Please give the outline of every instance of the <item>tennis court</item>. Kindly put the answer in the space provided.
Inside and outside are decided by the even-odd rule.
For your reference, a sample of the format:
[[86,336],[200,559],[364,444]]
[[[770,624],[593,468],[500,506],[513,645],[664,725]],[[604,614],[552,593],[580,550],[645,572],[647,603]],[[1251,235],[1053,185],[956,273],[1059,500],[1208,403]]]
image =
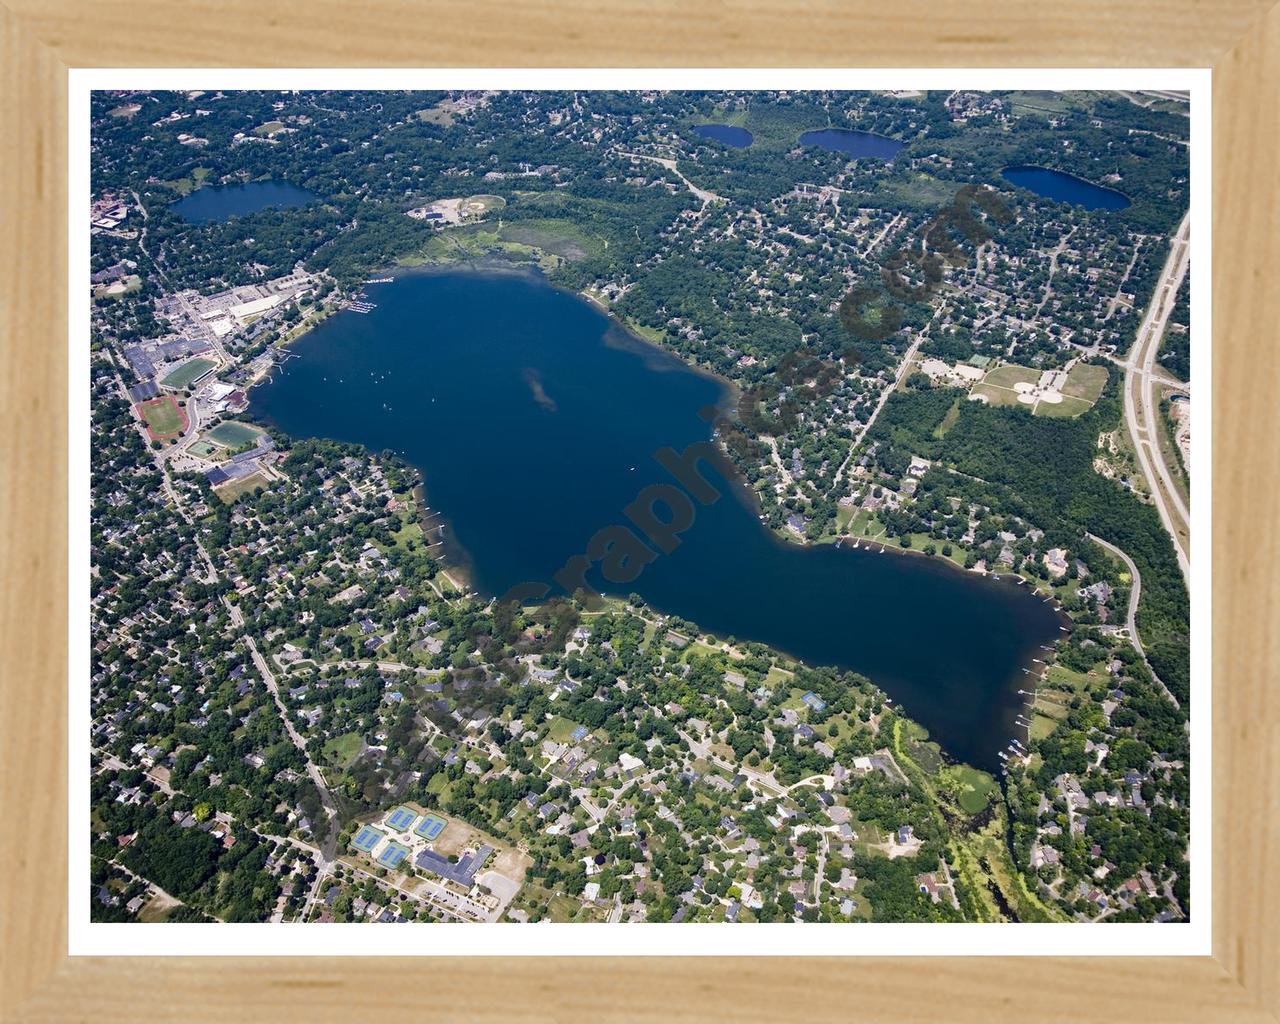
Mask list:
[[386,820],[387,826],[394,831],[405,831],[412,825],[417,816],[415,812],[405,806],[401,806],[392,811]]
[[417,835],[429,841],[434,840],[442,833],[447,824],[445,820],[434,814],[427,814],[418,824],[414,830]]
[[410,851],[408,847],[391,840],[376,861],[387,868],[396,868],[408,855]]
[[193,455],[199,458],[206,459],[215,454],[221,449],[219,447],[204,440],[200,440],[190,445],[188,451]]
[[364,825],[352,840],[352,846],[361,852],[370,853],[384,835],[380,830],[368,825]]

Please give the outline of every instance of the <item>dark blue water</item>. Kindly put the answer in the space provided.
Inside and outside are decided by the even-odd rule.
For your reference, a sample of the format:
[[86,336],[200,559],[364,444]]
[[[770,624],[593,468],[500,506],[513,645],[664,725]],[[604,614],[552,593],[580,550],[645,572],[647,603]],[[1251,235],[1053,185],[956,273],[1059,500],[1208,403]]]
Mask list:
[[847,154],[856,158],[892,159],[905,143],[885,136],[863,131],[830,128],[826,129],[807,131],[800,136],[799,141],[802,145],[812,145]]
[[1078,177],[1054,170],[1032,166],[1020,166],[1003,168],[1002,176],[1012,184],[1049,199],[1081,206],[1089,210],[1122,210],[1131,205],[1130,200],[1120,192],[1094,184]]
[[[625,333],[589,303],[532,275],[464,271],[402,273],[394,284],[368,286],[373,313],[343,312],[327,320],[294,346],[296,354],[272,382],[252,391],[252,411],[290,435],[332,438],[401,453],[424,472],[429,504],[444,515],[479,592],[497,595],[522,582],[546,582],[603,527],[629,523],[623,511],[645,485],[674,483],[653,455],[666,445],[678,451],[709,438],[710,428],[697,412],[728,398],[723,384]],[[659,609],[682,616],[720,635],[766,642],[816,665],[837,665],[864,673],[880,685],[953,754],[983,767],[999,768],[995,755],[1012,737],[1028,660],[1061,636],[1054,611],[1021,586],[984,579],[925,556],[785,544],[764,529],[742,493],[705,469],[721,499],[696,509],[696,518],[672,553],[661,555],[634,580],[603,586],[614,593],[638,592]]]
[[243,184],[200,188],[172,205],[172,211],[190,223],[200,224],[225,220],[233,216],[242,216],[270,207],[296,207],[306,205],[320,198],[313,193],[285,182],[273,181],[257,181]]
[[694,131],[699,136],[717,141],[734,148],[747,148],[753,143],[753,134],[745,129],[740,127],[721,124],[706,124],[695,127]]

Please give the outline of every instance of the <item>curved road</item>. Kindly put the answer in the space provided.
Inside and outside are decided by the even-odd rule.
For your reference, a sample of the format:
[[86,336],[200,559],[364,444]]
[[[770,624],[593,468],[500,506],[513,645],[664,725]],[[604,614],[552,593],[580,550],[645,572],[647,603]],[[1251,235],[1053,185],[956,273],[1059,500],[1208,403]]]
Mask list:
[[1138,654],[1142,657],[1158,686],[1175,707],[1180,707],[1179,702],[1155,672],[1145,654],[1136,625],[1136,615],[1141,592],[1141,577],[1135,563],[1122,549],[1099,537],[1090,533],[1086,533],[1087,537],[1123,562],[1131,576],[1132,584],[1130,591],[1126,624],[1131,642]]

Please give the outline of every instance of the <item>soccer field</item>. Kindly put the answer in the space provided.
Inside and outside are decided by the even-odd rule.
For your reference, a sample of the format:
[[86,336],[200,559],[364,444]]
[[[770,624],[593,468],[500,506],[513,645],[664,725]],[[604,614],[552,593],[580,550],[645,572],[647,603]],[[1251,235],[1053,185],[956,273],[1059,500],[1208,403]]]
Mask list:
[[208,359],[196,358],[183,364],[169,374],[160,382],[162,386],[175,389],[183,389],[215,367],[216,363]]
[[187,418],[185,412],[178,406],[173,396],[169,395],[141,403],[137,407],[143,418],[153,439],[162,439],[180,435],[187,426]]
[[257,441],[263,432],[242,422],[227,420],[205,433],[204,437],[227,448],[237,448],[247,443]]

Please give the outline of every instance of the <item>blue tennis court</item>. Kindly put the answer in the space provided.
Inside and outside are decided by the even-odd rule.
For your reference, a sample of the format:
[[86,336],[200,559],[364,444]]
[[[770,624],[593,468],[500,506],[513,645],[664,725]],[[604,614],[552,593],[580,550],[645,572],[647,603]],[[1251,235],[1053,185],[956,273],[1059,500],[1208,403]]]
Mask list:
[[371,826],[366,825],[361,828],[352,841],[352,846],[361,851],[366,853],[370,853],[384,835],[381,831]]
[[571,735],[571,740],[575,742],[580,741],[588,735],[588,728],[579,724],[573,731]]
[[387,825],[394,831],[405,831],[412,825],[417,816],[413,811],[406,807],[402,806],[397,808],[390,814],[386,820]]
[[396,868],[410,852],[408,848],[393,841],[388,843],[381,855],[377,859],[378,863],[389,868]]
[[414,830],[417,835],[428,840],[434,840],[442,833],[447,824],[445,820],[434,814],[427,814],[418,824]]

